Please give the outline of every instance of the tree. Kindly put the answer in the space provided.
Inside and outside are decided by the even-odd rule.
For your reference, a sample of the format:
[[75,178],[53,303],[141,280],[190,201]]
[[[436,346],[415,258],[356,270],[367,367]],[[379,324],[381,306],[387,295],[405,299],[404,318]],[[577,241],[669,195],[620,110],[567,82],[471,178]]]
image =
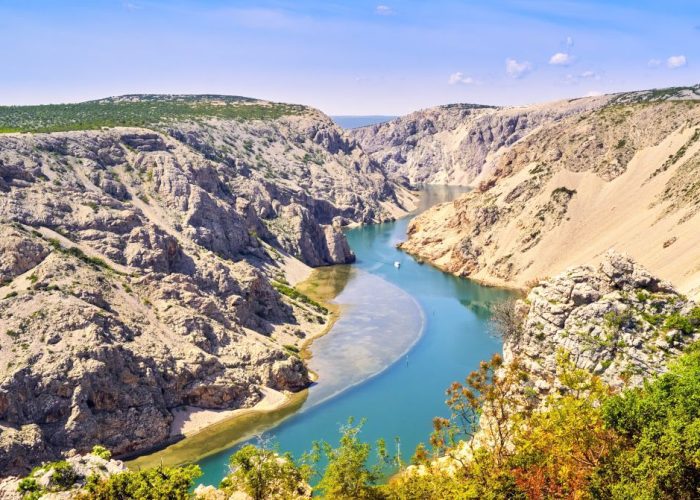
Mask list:
[[229,458],[230,472],[221,483],[220,487],[230,493],[237,491],[243,491],[249,495],[255,500],[272,499],[277,498],[284,499],[293,498],[304,494],[308,488],[307,481],[312,471],[307,465],[297,465],[289,453],[283,456],[272,450],[258,447],[252,445],[245,445]]
[[504,366],[502,357],[496,353],[489,362],[482,361],[478,370],[471,372],[463,385],[455,381],[447,390],[447,404],[452,413],[450,418],[435,418],[431,444],[436,456],[446,455],[458,469],[458,473],[474,494],[468,497],[481,497],[492,495],[509,497],[513,495],[515,488],[512,476],[507,474],[507,462],[512,453],[511,444],[515,418],[529,411],[527,404],[518,398],[516,389],[526,376],[516,361]]
[[696,344],[670,366],[668,372],[640,388],[628,390],[606,401],[602,408],[603,419],[607,426],[618,433],[625,442],[625,448],[598,471],[595,489],[599,496],[612,496],[620,498],[664,498],[687,499],[700,497],[700,347]]
[[160,467],[136,471],[127,471],[112,475],[104,480],[97,476],[92,476],[88,479],[84,492],[75,496],[77,498],[96,500],[134,499],[153,500],[185,500],[191,497],[190,491],[195,479],[201,475],[200,467],[193,465],[172,468]]
[[341,434],[339,447],[333,448],[328,442],[320,442],[314,443],[314,447],[310,455],[312,461],[317,464],[322,460],[327,460],[327,465],[318,486],[326,497],[340,500],[351,499],[374,499],[382,497],[381,491],[374,486],[383,478],[386,466],[396,461],[394,457],[389,457],[383,439],[376,442],[377,463],[371,466],[367,464],[372,451],[372,445],[361,441],[358,436],[361,431],[364,421],[355,426],[352,417],[348,423],[340,428]]
[[510,298],[491,305],[491,325],[494,332],[499,336],[505,340],[516,342],[523,334],[524,311],[515,298]]

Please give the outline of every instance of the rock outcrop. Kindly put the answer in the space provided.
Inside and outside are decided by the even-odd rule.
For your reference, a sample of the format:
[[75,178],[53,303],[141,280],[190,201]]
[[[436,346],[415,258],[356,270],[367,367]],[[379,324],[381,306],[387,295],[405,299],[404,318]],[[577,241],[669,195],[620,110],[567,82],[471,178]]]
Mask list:
[[[311,266],[350,262],[354,259],[340,228],[346,224],[387,220],[410,209],[410,197],[388,180],[376,163],[321,113],[301,106],[298,112],[264,119],[227,119],[216,116],[182,120],[175,118],[143,128],[105,128],[98,130],[0,135],[0,474],[20,473],[42,460],[57,459],[68,449],[84,451],[99,443],[120,456],[158,445],[170,438],[171,409],[186,405],[211,409],[249,408],[262,398],[262,388],[283,392],[303,390],[311,381],[304,363],[283,345],[296,345],[322,330],[326,312],[276,291],[273,281],[285,282],[285,266],[294,257]],[[128,101],[165,99],[158,96],[131,96]]]
[[519,305],[524,315],[521,333],[504,339],[504,359],[508,364],[517,358],[519,366],[529,374],[520,389],[543,398],[548,394],[564,390],[559,376],[561,356],[567,356],[575,366],[600,377],[606,384],[616,390],[639,385],[645,380],[666,370],[669,361],[676,357],[686,346],[700,338],[700,307],[680,294],[668,283],[659,279],[628,257],[614,252],[608,252],[597,269],[587,266],[572,268],[553,278],[539,282]]
[[78,493],[86,494],[84,488],[88,481],[107,478],[111,476],[128,470],[122,461],[111,459],[108,453],[103,456],[93,453],[89,453],[81,455],[71,452],[65,461],[42,464],[36,468],[25,478],[11,477],[0,480],[0,498],[7,500],[20,500],[32,494],[32,498],[54,499],[52,500],[76,498]]

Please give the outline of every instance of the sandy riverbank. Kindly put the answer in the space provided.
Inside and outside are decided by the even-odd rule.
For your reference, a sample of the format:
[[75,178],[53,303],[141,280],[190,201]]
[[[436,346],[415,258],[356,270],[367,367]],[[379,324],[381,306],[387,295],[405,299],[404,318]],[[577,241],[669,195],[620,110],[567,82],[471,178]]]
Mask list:
[[260,389],[264,396],[254,407],[229,410],[217,410],[207,409],[191,406],[187,406],[172,410],[174,419],[171,425],[170,437],[183,436],[188,437],[193,435],[207,427],[222,421],[233,418],[249,411],[268,412],[278,409],[289,401],[290,396],[282,392],[271,389],[266,386]]
[[[170,435],[172,439],[177,441],[161,450],[141,456],[127,462],[129,468],[149,467],[163,463],[165,465],[178,465],[195,461],[229,447],[236,443],[254,436],[275,422],[279,422],[295,413],[302,406],[308,395],[307,389],[296,393],[285,393],[265,387],[260,387],[263,397],[254,407],[228,410],[214,410],[188,406],[174,409]],[[301,346],[301,356],[305,359],[311,359],[310,346],[314,340],[328,333],[341,314],[341,307],[331,301],[342,291],[351,273],[351,266],[337,266],[313,269],[297,261],[286,268],[288,279],[298,290],[321,304],[329,310],[329,317],[325,325],[310,335]],[[316,380],[316,374],[312,372],[312,378]]]

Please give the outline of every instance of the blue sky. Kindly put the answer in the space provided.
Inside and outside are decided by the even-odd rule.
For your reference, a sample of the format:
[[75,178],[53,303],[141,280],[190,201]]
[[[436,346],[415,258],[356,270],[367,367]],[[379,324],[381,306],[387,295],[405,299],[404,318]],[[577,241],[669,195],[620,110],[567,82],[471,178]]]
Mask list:
[[218,93],[242,95],[313,105],[330,114],[401,114],[429,106],[453,102],[470,102],[505,105],[520,104],[615,91],[700,83],[700,1],[649,0],[575,1],[532,0],[396,1],[206,1],[106,0],[78,1],[0,0],[0,37],[4,49],[0,61],[0,104],[23,104],[77,101],[127,93]]

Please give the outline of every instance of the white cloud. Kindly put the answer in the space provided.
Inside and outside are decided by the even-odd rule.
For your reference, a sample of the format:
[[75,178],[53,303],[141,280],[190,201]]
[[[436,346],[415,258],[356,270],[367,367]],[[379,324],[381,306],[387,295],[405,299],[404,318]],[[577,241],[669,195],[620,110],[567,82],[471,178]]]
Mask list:
[[510,77],[515,78],[520,78],[531,72],[533,68],[531,63],[527,61],[520,62],[509,57],[506,61],[506,72]]
[[553,55],[552,55],[549,61],[549,65],[570,65],[574,58],[567,53],[559,52]]
[[580,75],[581,78],[588,79],[596,79],[596,80],[600,79],[600,77],[596,72],[589,70],[582,72]]
[[385,16],[394,14],[394,13],[393,9],[389,6],[385,5],[377,5],[375,9],[375,13],[379,15],[385,15]]
[[465,75],[461,72],[456,72],[451,74],[448,80],[448,84],[452,85],[459,84],[465,84],[468,85],[477,83],[473,78]]
[[654,67],[658,67],[660,66],[662,62],[660,59],[653,58],[649,60],[647,64],[648,66],[654,68]]
[[685,55],[678,55],[676,56],[672,56],[667,59],[666,63],[668,68],[673,69],[682,67],[686,65],[687,61]]
[[574,43],[573,37],[569,36],[566,39],[566,46],[569,47],[573,47]]

